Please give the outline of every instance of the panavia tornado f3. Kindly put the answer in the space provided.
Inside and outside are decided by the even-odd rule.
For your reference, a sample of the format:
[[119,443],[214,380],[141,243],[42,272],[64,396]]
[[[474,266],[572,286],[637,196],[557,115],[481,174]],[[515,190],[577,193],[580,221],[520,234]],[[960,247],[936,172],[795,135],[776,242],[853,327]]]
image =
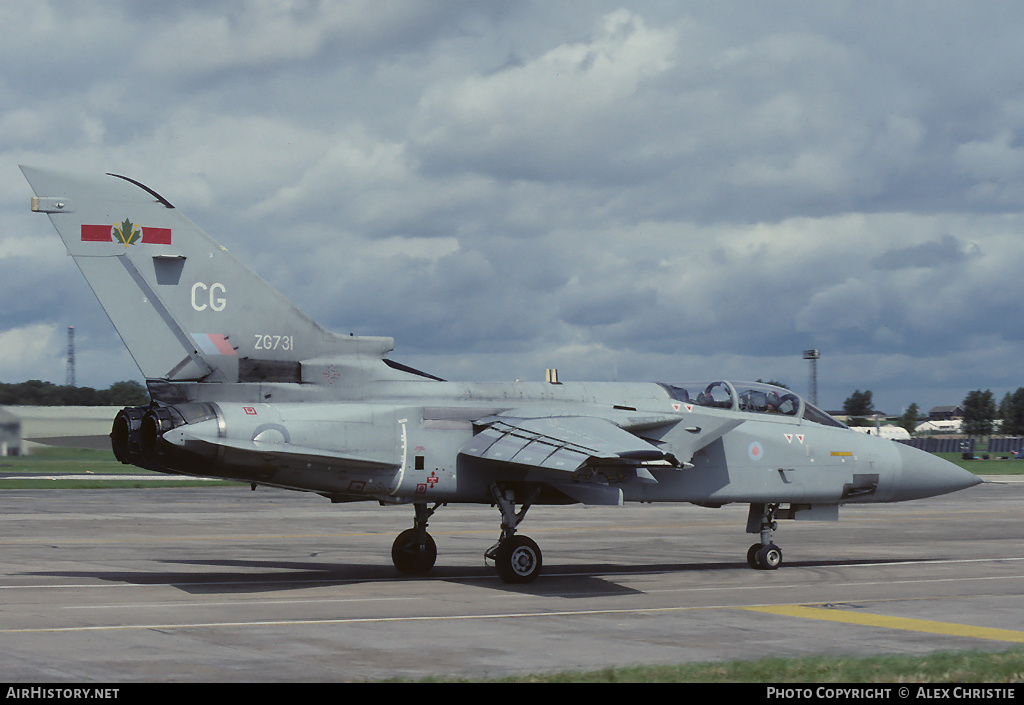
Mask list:
[[517,530],[531,505],[621,505],[625,502],[676,502],[716,508],[731,502],[750,505],[746,530],[760,537],[746,552],[750,567],[771,570],[783,561],[773,537],[779,519],[837,520],[840,504],[908,501],[959,490],[981,482],[975,475],[931,454],[885,439],[857,433],[790,391],[764,384],[717,381],[686,383],[561,383],[551,374],[547,382],[458,383],[445,380],[391,360],[392,338],[340,335],[325,330],[242,264],[154,190],[123,175],[79,176],[21,167],[35,194],[31,210],[47,214],[147,381],[152,403],[118,412],[110,434],[114,454],[122,462],[161,472],[219,478],[316,493],[336,502],[370,501],[413,506],[413,526],[399,534],[392,547],[392,561],[401,573],[426,574],[436,562],[436,544],[425,528],[434,511],[451,502],[495,505],[500,512],[500,538],[484,552],[504,581],[523,584],[537,578],[542,566],[541,549]]

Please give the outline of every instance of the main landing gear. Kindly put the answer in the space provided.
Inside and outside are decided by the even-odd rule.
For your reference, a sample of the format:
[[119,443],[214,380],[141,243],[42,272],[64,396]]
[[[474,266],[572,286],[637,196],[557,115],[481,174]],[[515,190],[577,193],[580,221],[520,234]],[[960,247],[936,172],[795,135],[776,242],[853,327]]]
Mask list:
[[528,502],[524,503],[518,513],[515,511],[514,490],[504,489],[495,484],[490,487],[491,494],[502,514],[501,533],[499,541],[485,552],[485,558],[493,560],[498,574],[506,583],[519,584],[529,583],[539,575],[542,565],[542,554],[536,542],[526,536],[516,535],[516,528],[523,519],[538,491],[535,491]]
[[[540,491],[535,489],[516,512],[515,490],[494,484],[489,488],[495,504],[501,512],[501,534],[499,540],[485,552],[485,559],[492,560],[498,574],[506,583],[523,584],[533,581],[540,573],[542,566],[542,554],[536,542],[528,537],[516,534],[516,530]],[[436,544],[426,530],[428,520],[442,503],[429,507],[426,503],[414,503],[415,518],[413,527],[400,533],[392,545],[392,559],[397,569],[404,574],[419,575],[426,574],[433,568],[437,554]],[[752,544],[747,552],[747,563],[752,568],[760,570],[776,570],[783,561],[782,550],[772,542],[773,532],[777,529],[776,514],[779,510],[779,504],[750,504],[747,527],[747,533],[760,533],[760,543]]]
[[414,527],[400,533],[393,544],[392,549],[392,559],[395,566],[401,573],[416,575],[427,574],[435,564],[437,552],[436,545],[432,537],[426,532],[427,521],[441,504],[439,503],[428,509],[425,503],[414,503],[415,514]]
[[752,568],[762,570],[776,570],[782,562],[782,550],[772,542],[772,536],[777,527],[777,523],[774,519],[779,506],[778,504],[751,504],[747,528],[747,533],[759,533],[761,541],[750,546],[747,553],[747,563]]
[[[515,491],[494,485],[490,489],[493,498],[502,515],[500,540],[485,552],[485,559],[493,560],[498,574],[506,583],[519,584],[531,582],[539,575],[542,565],[542,554],[536,542],[526,536],[516,535],[516,529],[539,492],[534,491],[517,513],[515,503]],[[426,503],[414,503],[415,518],[413,527],[400,533],[392,545],[392,559],[395,566],[401,573],[412,575],[423,575],[431,570],[436,560],[437,551],[435,542],[426,530],[428,520],[442,503],[429,508]]]

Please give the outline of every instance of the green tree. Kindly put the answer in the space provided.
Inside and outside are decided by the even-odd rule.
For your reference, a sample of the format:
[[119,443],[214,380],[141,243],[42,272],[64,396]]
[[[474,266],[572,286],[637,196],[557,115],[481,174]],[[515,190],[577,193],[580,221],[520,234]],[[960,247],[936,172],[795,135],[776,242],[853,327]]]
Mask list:
[[58,405],[62,403],[60,392],[60,388],[52,383],[39,380],[30,380],[15,385],[15,390],[20,400],[14,403],[26,405]]
[[149,402],[149,395],[147,390],[140,383],[130,380],[113,383],[105,392],[105,397],[104,405],[132,406],[145,404]]
[[991,390],[975,390],[968,393],[962,403],[964,411],[962,430],[967,436],[982,436],[991,434],[994,421],[996,417],[996,406]]
[[97,394],[97,390],[93,388],[85,386],[80,387],[72,386],[59,386],[57,397],[60,405],[73,406],[89,406],[96,405]]
[[907,409],[900,419],[898,425],[906,430],[910,433],[913,434],[918,423],[919,409],[918,405],[916,403],[912,403]]
[[862,391],[856,390],[852,395],[845,400],[843,406],[844,412],[849,418],[849,425],[854,426],[859,426],[868,425],[868,421],[864,418],[874,413],[871,390]]
[[99,406],[112,405],[129,406],[145,404],[149,401],[148,393],[142,385],[134,381],[125,381],[114,383],[106,390],[98,390],[88,387],[64,386],[38,380],[30,380],[22,383],[0,383],[0,405],[67,406]]
[[1015,436],[1024,435],[1024,386],[1011,393],[1008,392],[1004,397],[1000,407],[1000,417],[1002,421],[1001,433]]

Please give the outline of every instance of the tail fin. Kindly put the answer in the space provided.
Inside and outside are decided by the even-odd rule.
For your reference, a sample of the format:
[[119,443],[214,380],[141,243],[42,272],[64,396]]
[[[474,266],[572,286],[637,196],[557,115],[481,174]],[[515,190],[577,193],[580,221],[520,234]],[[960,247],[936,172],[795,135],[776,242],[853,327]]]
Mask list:
[[383,357],[393,346],[393,339],[342,336],[326,331],[231,255],[156,192],[134,180],[115,175],[85,177],[21,167],[35,194],[31,210],[46,213],[145,377],[175,381],[246,382],[266,381],[303,382],[301,361],[320,361],[347,355]]

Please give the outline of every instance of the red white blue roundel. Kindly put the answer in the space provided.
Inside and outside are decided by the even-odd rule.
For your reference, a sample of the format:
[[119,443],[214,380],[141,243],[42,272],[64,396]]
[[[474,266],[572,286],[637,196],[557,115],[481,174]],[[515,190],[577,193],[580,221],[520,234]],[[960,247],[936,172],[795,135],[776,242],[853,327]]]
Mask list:
[[751,460],[756,461],[760,460],[764,453],[763,448],[760,442],[755,441],[750,444],[748,448],[748,455]]

